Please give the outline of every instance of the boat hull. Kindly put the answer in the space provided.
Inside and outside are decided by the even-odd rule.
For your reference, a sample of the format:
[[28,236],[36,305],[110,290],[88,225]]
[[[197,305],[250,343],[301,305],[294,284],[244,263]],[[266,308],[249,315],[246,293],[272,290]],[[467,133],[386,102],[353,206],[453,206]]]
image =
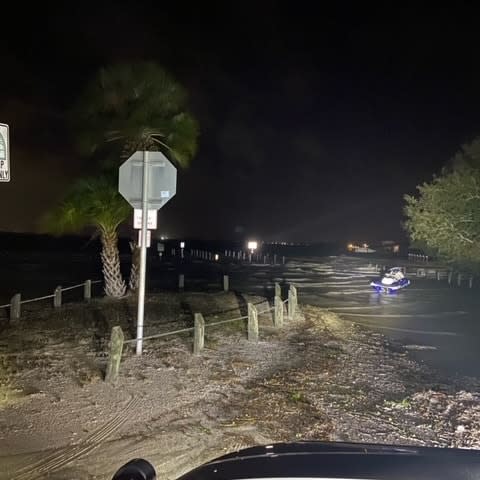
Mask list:
[[410,285],[410,280],[404,278],[400,280],[389,285],[382,283],[382,279],[380,278],[372,281],[370,284],[373,288],[375,290],[379,292],[391,293],[397,291],[406,287]]

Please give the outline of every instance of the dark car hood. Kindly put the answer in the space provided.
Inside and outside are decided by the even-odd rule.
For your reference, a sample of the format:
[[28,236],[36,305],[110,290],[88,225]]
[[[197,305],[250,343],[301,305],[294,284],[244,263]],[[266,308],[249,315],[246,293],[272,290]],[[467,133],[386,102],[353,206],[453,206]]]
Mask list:
[[480,451],[408,446],[380,445],[349,443],[311,442],[297,442],[254,447],[225,455],[206,464],[181,477],[180,480],[279,478],[332,478],[355,479],[451,479],[480,479]]

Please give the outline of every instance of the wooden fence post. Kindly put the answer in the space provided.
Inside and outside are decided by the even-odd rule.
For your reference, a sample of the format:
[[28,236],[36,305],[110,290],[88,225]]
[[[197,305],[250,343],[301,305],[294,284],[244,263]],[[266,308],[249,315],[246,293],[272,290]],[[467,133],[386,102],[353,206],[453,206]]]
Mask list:
[[282,300],[280,296],[275,296],[274,303],[274,326],[280,329],[283,325],[283,314],[284,306]]
[[285,256],[282,256],[282,264],[285,265]]
[[179,274],[178,285],[179,290],[184,290],[184,274]]
[[473,286],[473,281],[474,277],[472,276],[470,276],[469,281],[469,288],[472,288]]
[[229,276],[227,275],[223,275],[223,288],[224,292],[228,292],[229,290]]
[[293,320],[295,316],[297,305],[297,293],[296,289],[297,288],[290,284],[290,288],[288,294],[288,313],[289,319]]
[[195,313],[194,318],[194,342],[193,351],[194,355],[199,355],[204,347],[205,322],[202,313]]
[[105,381],[110,383],[114,383],[117,381],[118,377],[122,353],[123,348],[124,336],[123,332],[120,326],[114,326],[112,330],[110,342],[110,350],[106,373],[105,377]]
[[282,292],[280,284],[276,282],[275,285],[275,292],[274,296],[277,297],[277,296],[281,298],[282,294]]
[[21,312],[21,295],[22,294],[18,293],[12,297],[10,304],[10,322],[14,321],[20,318]]
[[92,283],[90,279],[88,280],[86,280],[84,284],[84,300],[89,301],[91,298],[91,289]]
[[460,288],[462,279],[462,274],[460,273],[458,273],[457,280],[457,284]]
[[454,272],[450,271],[448,273],[448,284],[451,285],[453,273]]
[[441,274],[440,270],[437,270],[436,273],[436,277],[437,281],[440,281],[441,279]]
[[296,287],[292,286],[291,288],[292,292],[293,302],[293,314],[292,318],[294,319],[297,311],[298,303],[297,292]]
[[291,320],[293,319],[294,311],[294,303],[293,296],[291,288],[290,288],[288,292],[288,298],[287,309],[288,307],[287,314],[289,319]]
[[61,307],[62,303],[62,287],[58,285],[54,291],[54,295],[53,304],[55,308]]
[[252,303],[248,303],[248,340],[254,342],[258,342],[258,313],[256,307]]

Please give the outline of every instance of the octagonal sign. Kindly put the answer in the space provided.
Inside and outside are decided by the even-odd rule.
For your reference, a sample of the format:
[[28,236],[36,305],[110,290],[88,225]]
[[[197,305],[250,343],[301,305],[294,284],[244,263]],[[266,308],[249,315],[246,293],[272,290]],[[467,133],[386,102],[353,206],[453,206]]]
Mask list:
[[146,168],[148,168],[148,176],[147,195],[148,209],[161,209],[176,193],[177,168],[160,152],[149,152],[137,151],[119,167],[119,193],[135,208],[142,208],[142,198],[144,155],[146,152]]

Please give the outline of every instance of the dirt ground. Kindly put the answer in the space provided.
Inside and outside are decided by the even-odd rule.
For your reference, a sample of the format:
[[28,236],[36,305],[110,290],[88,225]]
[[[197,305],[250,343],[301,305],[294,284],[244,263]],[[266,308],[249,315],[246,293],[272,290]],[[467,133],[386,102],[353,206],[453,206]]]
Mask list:
[[[93,301],[88,305],[70,305],[58,310],[30,310],[19,324],[3,329],[0,341],[0,479],[109,479],[120,465],[135,457],[144,457],[155,465],[160,478],[174,478],[216,456],[250,445],[310,439],[480,448],[480,396],[477,382],[470,379],[442,379],[426,367],[413,361],[405,347],[389,342],[385,337],[354,325],[325,310],[307,306],[280,331],[273,328],[271,314],[260,315],[260,342],[247,342],[245,321],[207,328],[205,349],[201,356],[192,356],[192,337],[190,333],[145,342],[144,356],[136,358],[131,347],[126,347],[117,385],[103,382],[109,333],[113,325],[121,325],[127,338],[134,337],[135,299],[126,299],[120,302]],[[150,296],[146,306],[146,335],[192,326],[192,312],[203,312],[207,323],[245,315],[247,302],[257,303],[260,312],[268,306],[263,298],[232,294],[169,294]]]

